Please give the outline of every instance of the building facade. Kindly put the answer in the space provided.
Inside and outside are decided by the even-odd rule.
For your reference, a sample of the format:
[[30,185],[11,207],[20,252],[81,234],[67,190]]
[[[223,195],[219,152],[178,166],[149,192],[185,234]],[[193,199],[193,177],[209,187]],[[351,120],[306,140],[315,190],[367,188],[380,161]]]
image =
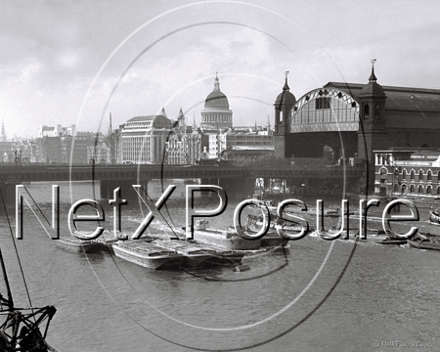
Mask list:
[[347,160],[352,158],[369,164],[371,188],[373,188],[375,163],[374,150],[384,150],[394,147],[419,148],[440,147],[440,90],[387,86],[380,86],[374,71],[374,59],[371,74],[366,84],[330,82],[323,86],[307,93],[295,102],[294,97],[288,94],[287,79],[283,92],[278,97],[275,104],[275,153],[277,157],[321,158],[325,155],[333,155],[334,159],[330,163],[343,159]]
[[181,108],[177,119],[177,123],[171,132],[166,143],[166,163],[170,165],[195,165],[200,159],[202,151],[202,136],[196,128],[194,131],[193,127],[186,125],[185,117]]
[[121,131],[120,138],[121,163],[160,164],[164,162],[166,142],[172,130],[173,122],[167,118],[163,110],[161,115],[140,116],[134,117],[127,121]]
[[385,150],[378,150],[374,151],[375,155],[375,194],[382,196],[407,196],[405,195],[420,197],[440,197],[440,152],[430,148],[420,149],[396,148]]
[[70,136],[74,136],[76,133],[76,126],[77,125],[73,124],[69,126],[63,127],[59,124],[55,126],[40,125],[39,130],[38,136],[39,138],[46,137],[51,137]]

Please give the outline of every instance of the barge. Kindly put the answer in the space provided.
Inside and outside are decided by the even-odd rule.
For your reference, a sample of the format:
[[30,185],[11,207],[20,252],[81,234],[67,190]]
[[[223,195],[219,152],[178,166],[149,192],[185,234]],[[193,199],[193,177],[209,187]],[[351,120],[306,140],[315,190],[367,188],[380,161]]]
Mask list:
[[167,249],[157,246],[151,242],[139,240],[134,240],[132,241],[119,241],[112,244],[112,248],[116,256],[123,259],[138,265],[154,270],[166,268],[172,268],[179,267],[183,264],[184,257],[176,252],[177,251]]

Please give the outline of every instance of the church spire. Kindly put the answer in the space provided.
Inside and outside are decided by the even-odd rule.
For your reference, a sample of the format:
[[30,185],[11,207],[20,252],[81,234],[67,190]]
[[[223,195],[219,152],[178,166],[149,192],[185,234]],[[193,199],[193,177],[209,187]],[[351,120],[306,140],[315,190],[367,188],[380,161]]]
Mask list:
[[1,137],[1,141],[5,142],[7,139],[5,131],[4,122],[3,117],[2,119],[1,135],[0,139]]
[[372,71],[370,76],[369,79],[370,82],[376,82],[377,80],[377,79],[374,72],[374,64],[377,60],[376,59],[372,59],[371,61],[372,65]]
[[288,84],[288,77],[289,71],[285,71],[285,83],[283,89],[284,91],[288,90],[286,91],[290,90],[290,88]]
[[214,90],[212,91],[220,91],[219,85],[218,72],[216,72],[216,76],[214,84]]
[[109,116],[109,122],[108,133],[109,137],[111,135],[113,131],[112,126],[112,115],[110,111]]
[[193,127],[192,125],[193,130],[197,130],[197,127],[195,119],[195,111],[193,111]]

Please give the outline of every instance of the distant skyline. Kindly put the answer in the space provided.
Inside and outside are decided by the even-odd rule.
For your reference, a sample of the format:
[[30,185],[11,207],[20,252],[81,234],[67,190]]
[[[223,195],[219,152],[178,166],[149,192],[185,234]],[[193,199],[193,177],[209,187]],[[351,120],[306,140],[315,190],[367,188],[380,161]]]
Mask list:
[[164,107],[169,118],[176,119],[181,106],[185,113],[188,124],[192,124],[194,114],[199,125],[205,97],[213,90],[215,76],[218,71],[221,90],[228,98],[235,125],[266,125],[268,114],[273,127],[274,115],[273,103],[284,85],[284,72],[289,71],[289,89],[298,99],[309,91],[332,81],[367,83],[371,68],[370,59],[377,59],[375,70],[379,84],[426,88],[439,88],[440,76],[438,57],[440,50],[440,7],[436,1],[310,1],[275,0],[269,3],[264,1],[179,1],[137,0],[100,2],[96,1],[36,1],[3,2],[0,25],[0,78],[0,115],[8,136],[37,137],[39,125],[77,125],[77,131],[107,132],[109,112],[113,117],[113,129],[133,116],[157,114]]

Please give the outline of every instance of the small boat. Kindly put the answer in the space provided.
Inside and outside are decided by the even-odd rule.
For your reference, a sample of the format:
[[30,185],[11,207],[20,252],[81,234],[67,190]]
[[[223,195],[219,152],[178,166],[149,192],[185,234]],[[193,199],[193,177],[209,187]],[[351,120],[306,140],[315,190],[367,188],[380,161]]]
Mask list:
[[376,243],[383,244],[400,245],[405,244],[407,243],[407,239],[401,238],[391,237],[387,237],[382,240],[376,242]]
[[410,246],[415,248],[422,249],[440,250],[440,237],[435,235],[430,234],[420,233],[420,234],[416,236],[413,239],[409,240],[408,238],[407,242]]
[[[270,214],[270,221],[269,230],[267,234],[261,239],[261,246],[272,246],[287,245],[289,240],[282,237],[278,234],[277,229],[287,231],[287,234],[297,234],[302,231],[302,227],[281,219],[275,214]],[[246,221],[246,226],[250,231],[258,233],[263,227],[263,216],[261,215],[257,216],[252,214],[248,214]]]
[[429,221],[431,224],[440,225],[440,215],[439,208],[438,208],[433,211],[428,212],[430,213],[429,217]]
[[221,262],[222,257],[217,254],[214,250],[208,247],[203,247],[197,246],[192,243],[181,240],[157,240],[152,243],[158,246],[164,248],[175,251],[176,252],[184,257],[183,264],[185,266],[192,266],[190,267],[202,266]]
[[254,240],[250,240],[242,238],[233,228],[227,228],[223,230],[211,229],[209,227],[209,222],[205,219],[196,219],[194,227],[194,234],[193,239],[197,242],[206,244],[210,245],[211,244],[225,249],[232,250],[255,250],[261,248],[261,239]]
[[81,240],[73,236],[61,236],[56,242],[59,247],[69,251],[77,253],[86,252],[92,252],[99,251],[101,246],[99,243],[88,240]]
[[173,250],[165,249],[147,241],[137,240],[132,241],[119,241],[112,244],[113,251],[117,257],[124,259],[138,265],[154,270],[159,269],[181,267],[184,257]]
[[[104,250],[111,246],[112,244],[117,242],[120,241],[124,241],[129,239],[128,235],[124,233],[118,232],[116,234],[112,231],[105,230],[102,234],[102,235],[95,239],[91,240],[91,242],[95,243],[100,248],[98,249]],[[141,237],[140,240],[148,241],[148,237]],[[151,238],[150,243],[152,240]]]

